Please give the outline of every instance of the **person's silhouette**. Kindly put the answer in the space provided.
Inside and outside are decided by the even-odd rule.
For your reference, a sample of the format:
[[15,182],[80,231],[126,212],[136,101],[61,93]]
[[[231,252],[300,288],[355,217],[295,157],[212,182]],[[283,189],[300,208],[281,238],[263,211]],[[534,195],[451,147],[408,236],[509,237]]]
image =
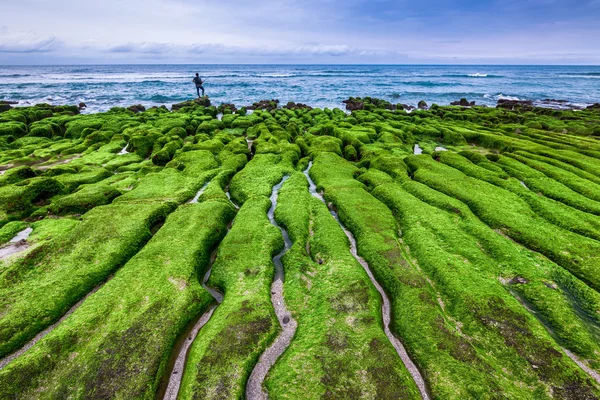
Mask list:
[[204,96],[205,91],[203,87],[203,85],[204,81],[200,78],[198,73],[196,73],[196,77],[193,80],[196,86],[198,97],[200,97],[200,90],[202,90],[202,96]]

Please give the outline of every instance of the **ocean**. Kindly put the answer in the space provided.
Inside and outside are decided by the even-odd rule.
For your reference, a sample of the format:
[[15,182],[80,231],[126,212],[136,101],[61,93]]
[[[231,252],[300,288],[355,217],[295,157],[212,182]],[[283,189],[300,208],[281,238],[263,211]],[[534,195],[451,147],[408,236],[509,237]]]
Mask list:
[[343,107],[342,100],[351,97],[371,96],[414,106],[421,100],[443,106],[463,97],[480,105],[494,106],[499,99],[541,100],[549,98],[568,101],[577,106],[584,106],[600,101],[600,66],[498,66],[386,65],[82,65],[76,66],[0,66],[0,100],[18,101],[20,105],[30,105],[42,102],[53,104],[77,104],[83,101],[88,106],[85,112],[106,111],[112,107],[139,104],[146,106],[169,105],[196,97],[196,90],[191,80],[197,71],[205,81],[206,93],[214,104],[233,103],[241,107],[263,99],[278,99],[284,104],[289,101],[305,103],[314,107]]

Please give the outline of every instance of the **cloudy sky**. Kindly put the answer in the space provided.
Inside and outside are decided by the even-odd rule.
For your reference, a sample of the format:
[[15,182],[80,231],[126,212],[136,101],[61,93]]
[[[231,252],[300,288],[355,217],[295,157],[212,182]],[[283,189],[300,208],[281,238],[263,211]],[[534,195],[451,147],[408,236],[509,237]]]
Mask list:
[[600,64],[600,0],[343,0],[271,0],[262,2],[254,0],[25,0],[12,1],[2,0],[0,7],[0,64],[137,63],[381,63],[404,64],[412,63],[539,64]]

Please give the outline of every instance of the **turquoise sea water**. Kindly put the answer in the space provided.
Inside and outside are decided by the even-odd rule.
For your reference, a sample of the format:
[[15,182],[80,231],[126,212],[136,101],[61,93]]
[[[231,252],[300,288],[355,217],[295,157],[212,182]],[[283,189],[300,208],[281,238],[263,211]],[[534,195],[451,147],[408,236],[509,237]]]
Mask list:
[[115,106],[127,106],[140,103],[146,106],[171,104],[195,97],[195,88],[191,81],[196,71],[206,80],[205,90],[215,104],[230,102],[239,106],[263,99],[279,99],[282,103],[293,101],[321,107],[342,107],[341,101],[351,96],[370,96],[382,98],[392,102],[416,105],[419,100],[444,105],[464,97],[479,104],[494,105],[501,98],[540,100],[548,98],[566,100],[577,105],[585,105],[600,102],[600,66],[437,66],[325,65],[88,65],[84,66],[0,66],[0,99],[18,101],[21,106],[43,102],[54,104],[77,104],[84,101],[88,106],[87,112],[103,111]]

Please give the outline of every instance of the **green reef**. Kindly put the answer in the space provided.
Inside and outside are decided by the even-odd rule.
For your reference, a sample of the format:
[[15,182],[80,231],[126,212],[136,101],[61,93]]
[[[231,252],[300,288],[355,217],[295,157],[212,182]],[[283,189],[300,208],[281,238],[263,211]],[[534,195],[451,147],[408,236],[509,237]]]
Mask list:
[[[208,98],[176,104],[173,108],[116,108],[97,114],[80,114],[77,107],[48,105],[8,108],[0,113],[0,398],[28,399],[245,399],[600,399],[600,110],[555,110],[520,104],[478,107],[465,100],[455,106],[419,105],[418,109],[367,97],[345,100],[346,109],[314,109],[305,105],[266,100],[239,109],[230,103],[212,107]],[[262,394],[249,389],[256,369],[267,368],[259,384]],[[283,285],[281,298],[274,288],[276,281]]]

